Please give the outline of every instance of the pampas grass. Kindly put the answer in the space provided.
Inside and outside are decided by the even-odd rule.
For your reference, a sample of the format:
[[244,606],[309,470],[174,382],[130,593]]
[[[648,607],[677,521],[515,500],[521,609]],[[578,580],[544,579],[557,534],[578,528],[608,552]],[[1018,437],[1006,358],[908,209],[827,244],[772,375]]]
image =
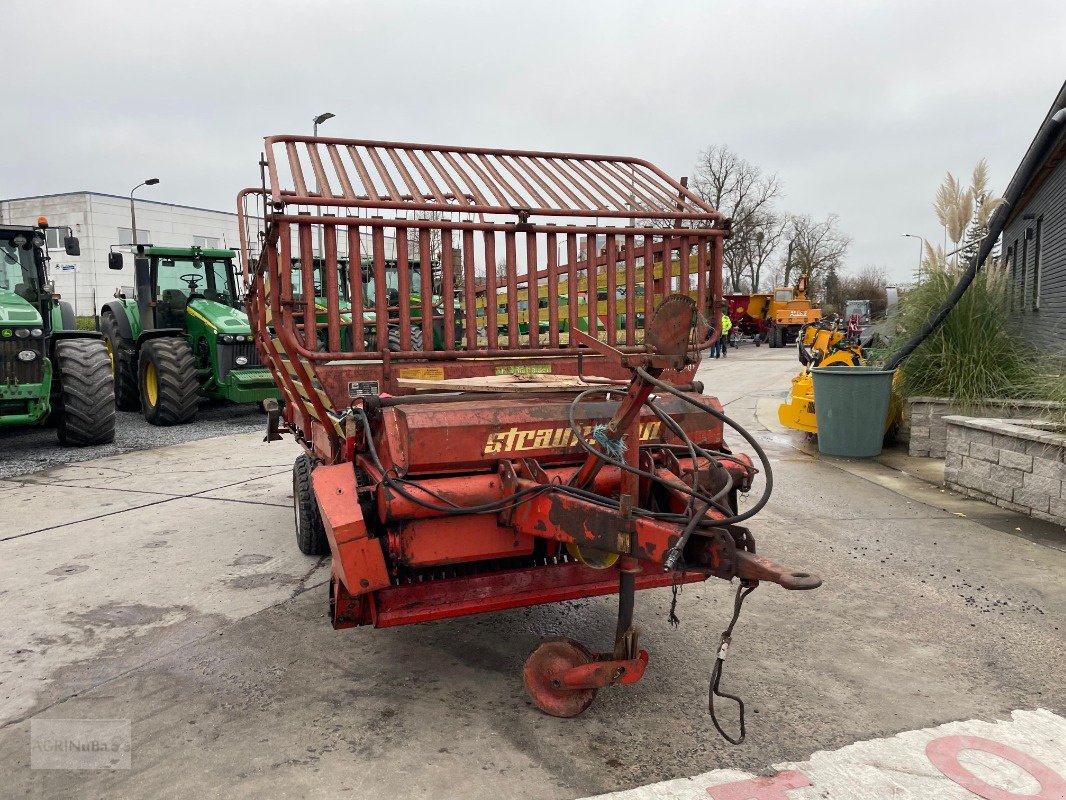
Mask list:
[[[1015,315],[1009,311],[1009,288],[1001,273],[982,270],[940,327],[901,365],[898,388],[904,396],[952,396],[963,408],[975,408],[985,399],[1049,400],[1066,402],[1066,379],[1061,375],[1062,364],[1054,357],[1040,352],[1018,333]],[[901,305],[900,332],[888,350],[893,351],[917,331],[944,302],[956,283],[956,276],[942,270],[928,275],[926,280],[907,294]]]

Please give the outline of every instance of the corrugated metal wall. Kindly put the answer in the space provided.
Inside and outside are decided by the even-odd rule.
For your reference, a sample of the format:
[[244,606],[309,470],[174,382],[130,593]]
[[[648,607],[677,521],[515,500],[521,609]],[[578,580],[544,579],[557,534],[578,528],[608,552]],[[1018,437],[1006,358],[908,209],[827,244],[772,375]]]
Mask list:
[[1012,277],[1015,294],[1014,307],[1021,321],[1023,332],[1035,344],[1045,349],[1060,352],[1066,348],[1066,160],[1059,165],[1033,198],[1004,230],[1002,244],[1008,275]]

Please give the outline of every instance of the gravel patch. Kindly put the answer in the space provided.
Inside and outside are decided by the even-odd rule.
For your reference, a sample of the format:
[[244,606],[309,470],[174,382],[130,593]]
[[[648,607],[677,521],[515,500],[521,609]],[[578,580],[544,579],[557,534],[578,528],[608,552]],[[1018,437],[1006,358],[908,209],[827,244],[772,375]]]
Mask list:
[[140,412],[117,412],[115,441],[111,444],[87,447],[63,447],[58,443],[55,429],[51,427],[33,427],[0,429],[0,478],[18,476],[50,469],[57,466],[140,450],[160,447],[213,437],[261,430],[265,431],[266,417],[260,412],[257,404],[240,405],[215,401],[202,401],[197,421],[190,424],[168,427],[148,425]]

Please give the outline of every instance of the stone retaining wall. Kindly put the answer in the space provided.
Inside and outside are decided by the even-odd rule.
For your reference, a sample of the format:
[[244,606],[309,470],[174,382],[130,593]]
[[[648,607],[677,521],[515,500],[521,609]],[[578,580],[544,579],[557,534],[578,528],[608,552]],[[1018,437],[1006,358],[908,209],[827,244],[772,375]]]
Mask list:
[[1066,526],[1066,429],[1061,425],[1042,420],[1019,420],[976,418],[949,415],[943,418],[946,430],[945,482],[948,488],[1020,513]]
[[1063,404],[1045,401],[984,400],[976,409],[964,409],[947,398],[921,397],[908,398],[904,420],[898,435],[899,440],[907,442],[909,455],[919,457],[944,458],[947,452],[946,441],[947,429],[945,418],[952,415],[963,415],[973,418],[1024,419],[1061,417],[1066,408]]

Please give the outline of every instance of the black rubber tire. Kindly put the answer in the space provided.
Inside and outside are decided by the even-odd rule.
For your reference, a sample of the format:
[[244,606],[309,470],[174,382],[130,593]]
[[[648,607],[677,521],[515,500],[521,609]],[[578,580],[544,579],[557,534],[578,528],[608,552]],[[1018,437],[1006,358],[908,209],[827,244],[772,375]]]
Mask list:
[[[400,333],[400,329],[398,325],[390,324],[388,327],[388,348],[389,352],[401,352]],[[424,339],[421,327],[410,325],[411,341],[411,349],[414,351],[424,351]],[[373,351],[377,349],[376,336],[372,335],[368,337],[368,350]]]
[[[149,340],[141,346],[138,368],[141,407],[145,418],[151,425],[170,426],[192,422],[197,418],[199,399],[199,379],[192,351],[185,340],[177,337],[167,337]],[[155,365],[157,383],[156,402],[152,405],[149,394],[145,389],[146,372],[149,365]]]
[[305,555],[319,556],[328,554],[330,550],[329,543],[313,491],[311,482],[312,460],[308,455],[302,454],[296,460],[293,467],[293,501],[296,536],[298,548]]
[[773,330],[774,344],[775,347],[780,348],[785,347],[787,338],[784,327],[775,326]]
[[61,444],[71,446],[84,446],[105,444],[114,441],[116,412],[109,360],[104,342],[97,338],[59,340],[55,346],[56,377],[59,387],[55,419],[58,438]]
[[140,409],[138,376],[128,358],[122,357],[122,353],[133,353],[136,344],[122,336],[116,319],[112,313],[101,314],[100,329],[107,339],[110,346],[113,360],[113,371],[115,403],[118,410],[133,411]]

